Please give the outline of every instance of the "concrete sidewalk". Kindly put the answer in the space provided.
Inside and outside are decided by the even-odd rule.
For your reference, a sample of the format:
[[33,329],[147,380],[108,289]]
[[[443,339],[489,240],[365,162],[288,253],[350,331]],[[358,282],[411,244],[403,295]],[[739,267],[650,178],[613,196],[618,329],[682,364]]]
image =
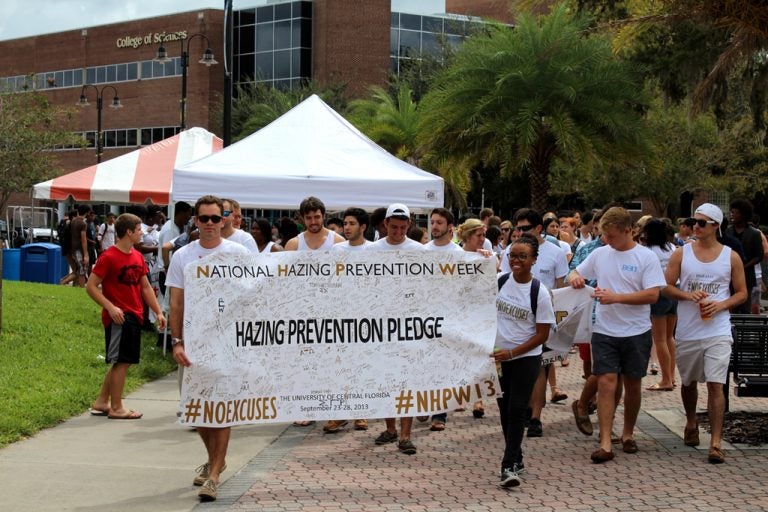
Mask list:
[[[12,444],[0,451],[0,473],[3,485],[0,509],[7,511],[153,511],[189,511],[198,504],[197,489],[191,485],[195,468],[206,461],[207,457],[198,434],[175,424],[178,401],[178,387],[175,374],[146,385],[126,398],[126,405],[144,413],[143,419],[120,421],[84,414],[26,440]],[[264,426],[247,426],[234,429],[227,459],[228,468],[222,478],[231,477],[274,440],[286,428],[285,424]]]

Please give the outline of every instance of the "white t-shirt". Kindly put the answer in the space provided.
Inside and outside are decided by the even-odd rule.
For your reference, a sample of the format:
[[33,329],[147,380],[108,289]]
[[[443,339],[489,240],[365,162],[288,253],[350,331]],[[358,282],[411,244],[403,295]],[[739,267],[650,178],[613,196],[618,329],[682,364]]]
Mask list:
[[105,222],[99,228],[98,234],[101,241],[100,243],[102,251],[104,251],[115,244],[116,240],[116,235],[114,222],[111,226]]
[[[596,279],[599,287],[621,294],[630,293],[655,288],[665,287],[666,283],[659,259],[646,247],[636,244],[634,248],[620,252],[608,246],[598,247],[580,264],[576,267],[576,271],[587,280]],[[651,328],[650,313],[650,304],[638,305],[616,304],[605,305],[598,302],[596,306],[593,332],[616,337],[628,337],[644,333]]]
[[443,245],[437,245],[434,240],[433,240],[424,245],[426,250],[437,251],[463,251],[462,247],[457,244],[452,242],[452,241],[447,244]]
[[483,246],[482,248],[489,251],[492,251],[493,248],[492,243],[488,238],[484,238]]
[[184,268],[191,263],[212,254],[221,252],[226,253],[246,253],[250,252],[242,245],[225,239],[222,239],[221,243],[214,248],[208,249],[201,247],[198,240],[190,243],[181,248],[174,253],[168,269],[166,281],[166,286],[175,288],[184,289]]
[[[496,299],[497,319],[497,330],[495,347],[504,350],[512,349],[522,344],[535,335],[536,331],[536,324],[555,324],[555,318],[553,305],[550,293],[546,286],[541,283],[537,299],[537,310],[535,318],[531,308],[531,282],[523,284],[515,282],[514,276],[510,275],[506,282],[499,291]],[[526,353],[519,355],[515,359],[523,357],[539,355],[543,352],[541,345]]]
[[566,242],[561,240],[557,240],[562,250],[565,252],[566,256],[570,255],[572,254],[572,250],[570,245]]
[[405,238],[403,242],[397,245],[393,245],[388,242],[388,238],[384,237],[373,243],[367,247],[367,250],[385,251],[386,250],[425,250],[425,246],[415,241],[408,238]]
[[374,243],[364,239],[363,243],[359,245],[353,246],[349,244],[349,241],[345,241],[340,243],[335,244],[332,246],[332,250],[337,251],[335,250],[342,251],[357,251],[366,250],[368,246],[372,245]]
[[654,246],[650,247],[651,251],[656,255],[660,262],[663,272],[666,272],[670,257],[676,248],[673,244],[667,242],[666,246],[666,250],[665,250],[658,246]]
[[259,253],[257,245],[252,235],[240,229],[235,229],[232,235],[227,238],[227,240],[240,244],[253,253]]
[[164,262],[162,258],[162,248],[164,244],[170,242],[180,235],[180,230],[173,221],[167,221],[160,230],[158,238],[157,265],[158,269],[162,270],[164,267]]

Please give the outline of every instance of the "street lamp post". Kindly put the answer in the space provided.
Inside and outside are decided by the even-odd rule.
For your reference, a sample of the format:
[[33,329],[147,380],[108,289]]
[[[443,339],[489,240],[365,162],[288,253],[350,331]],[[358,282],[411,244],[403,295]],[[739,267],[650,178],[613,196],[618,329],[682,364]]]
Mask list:
[[[199,37],[205,40],[207,47],[202,57],[198,62],[208,67],[218,63],[214,58],[214,56],[209,39],[203,33],[195,33],[185,39],[179,40],[181,48],[182,86],[180,105],[180,130],[186,130],[186,110],[187,88],[187,70],[189,66],[189,47],[190,43],[195,37]],[[171,61],[167,54],[165,46],[161,45],[158,49],[156,57],[153,61],[164,63]]]
[[97,122],[96,145],[96,149],[97,163],[101,163],[103,145],[102,126],[103,95],[105,90],[111,89],[113,93],[112,101],[109,106],[114,109],[118,109],[123,107],[118,96],[116,88],[110,85],[105,85],[100,90],[97,86],[90,84],[86,84],[82,86],[80,98],[76,105],[81,107],[90,106],[85,92],[88,88],[92,88],[96,93]]

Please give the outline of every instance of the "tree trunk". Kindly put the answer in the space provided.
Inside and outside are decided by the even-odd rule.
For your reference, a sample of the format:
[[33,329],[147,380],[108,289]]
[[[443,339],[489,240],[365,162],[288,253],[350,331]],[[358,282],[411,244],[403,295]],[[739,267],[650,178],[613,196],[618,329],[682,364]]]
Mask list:
[[2,274],[2,270],[3,252],[1,247],[0,250],[0,334],[2,331],[2,305],[3,301],[2,284],[3,275]]
[[540,213],[544,215],[549,203],[549,171],[554,154],[555,148],[555,141],[553,136],[548,133],[542,133],[537,142],[531,149],[531,159],[529,167],[529,177],[531,192],[531,207]]

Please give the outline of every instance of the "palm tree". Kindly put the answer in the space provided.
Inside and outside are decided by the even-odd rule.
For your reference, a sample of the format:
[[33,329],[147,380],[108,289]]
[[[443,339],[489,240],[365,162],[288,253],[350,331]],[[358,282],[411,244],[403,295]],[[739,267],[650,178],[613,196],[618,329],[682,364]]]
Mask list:
[[411,164],[443,177],[446,188],[446,205],[463,209],[466,205],[466,194],[470,187],[469,168],[464,161],[448,161],[428,148],[418,146],[421,112],[419,104],[414,101],[412,88],[406,83],[395,79],[390,88],[392,93],[378,86],[370,87],[370,98],[354,100],[350,103],[349,120],[359,129],[375,142],[399,158]]
[[640,84],[630,69],[613,55],[608,39],[587,32],[587,18],[571,18],[562,4],[539,22],[531,15],[522,15],[514,29],[503,26],[490,26],[486,32],[472,36],[461,46],[453,64],[438,76],[435,86],[422,102],[422,143],[452,159],[499,169],[504,173],[525,175],[531,182],[531,206],[540,210],[547,206],[550,169],[554,162],[592,167],[628,168],[650,152],[641,115],[645,100]]

